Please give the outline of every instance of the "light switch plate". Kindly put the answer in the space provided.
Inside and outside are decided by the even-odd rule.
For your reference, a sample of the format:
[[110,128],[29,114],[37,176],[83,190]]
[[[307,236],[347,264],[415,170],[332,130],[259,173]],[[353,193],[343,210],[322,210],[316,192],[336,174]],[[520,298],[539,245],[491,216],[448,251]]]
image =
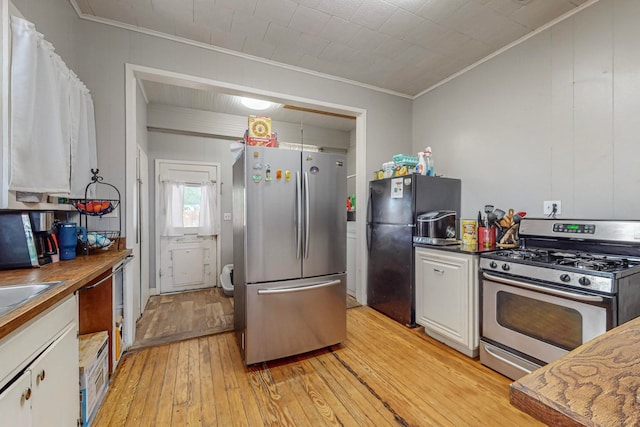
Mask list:
[[224,213],[223,215],[223,219],[226,221],[231,221],[232,219],[232,214],[230,213]]

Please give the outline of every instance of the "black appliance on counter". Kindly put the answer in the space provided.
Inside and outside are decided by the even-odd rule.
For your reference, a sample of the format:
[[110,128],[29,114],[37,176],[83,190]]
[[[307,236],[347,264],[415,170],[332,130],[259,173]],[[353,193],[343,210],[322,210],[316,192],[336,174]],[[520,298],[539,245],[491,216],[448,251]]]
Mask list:
[[425,176],[413,174],[408,176],[381,179],[370,182],[367,210],[367,236],[368,258],[367,291],[367,304],[373,308],[399,322],[412,327],[415,325],[414,256],[413,245],[418,215],[441,210],[460,212],[461,204],[461,183],[459,179]]
[[0,212],[0,270],[12,269],[39,266],[37,252],[29,214],[25,212]]
[[481,281],[481,319],[480,362],[514,380],[561,357],[582,344],[615,327],[640,315],[640,221],[549,219],[537,219],[523,218],[520,224],[520,248],[484,253],[480,255]]
[[461,242],[456,239],[457,235],[457,215],[456,211],[445,210],[441,210],[418,215],[417,220],[417,229],[413,241],[417,243],[437,245],[456,244]]

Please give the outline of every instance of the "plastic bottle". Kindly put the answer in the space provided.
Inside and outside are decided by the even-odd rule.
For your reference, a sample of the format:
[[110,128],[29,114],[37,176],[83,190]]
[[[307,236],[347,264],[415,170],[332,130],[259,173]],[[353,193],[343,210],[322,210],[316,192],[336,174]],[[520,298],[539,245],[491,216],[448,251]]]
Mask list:
[[425,152],[419,152],[418,154],[417,152],[418,160],[418,164],[416,168],[416,173],[421,175],[425,175],[426,173],[426,166]]
[[432,154],[431,147],[426,147],[424,152],[425,166],[425,172],[424,174],[428,176],[434,176],[434,164]]

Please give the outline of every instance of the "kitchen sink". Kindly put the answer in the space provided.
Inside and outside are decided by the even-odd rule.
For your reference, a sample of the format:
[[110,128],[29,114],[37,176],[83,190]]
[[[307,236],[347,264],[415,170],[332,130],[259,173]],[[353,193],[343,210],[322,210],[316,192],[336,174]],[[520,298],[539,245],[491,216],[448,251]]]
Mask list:
[[23,284],[4,286],[0,286],[0,316],[5,314],[28,302],[29,300],[50,289],[65,282],[62,281],[53,281],[51,282],[44,282],[29,284]]

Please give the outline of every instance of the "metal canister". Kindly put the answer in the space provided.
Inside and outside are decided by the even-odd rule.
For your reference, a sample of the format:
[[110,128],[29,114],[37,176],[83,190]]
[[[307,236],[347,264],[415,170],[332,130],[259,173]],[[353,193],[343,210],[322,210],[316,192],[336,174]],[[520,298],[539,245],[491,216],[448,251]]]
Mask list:
[[468,247],[475,247],[477,244],[477,220],[468,220],[462,219],[461,223],[462,245]]

